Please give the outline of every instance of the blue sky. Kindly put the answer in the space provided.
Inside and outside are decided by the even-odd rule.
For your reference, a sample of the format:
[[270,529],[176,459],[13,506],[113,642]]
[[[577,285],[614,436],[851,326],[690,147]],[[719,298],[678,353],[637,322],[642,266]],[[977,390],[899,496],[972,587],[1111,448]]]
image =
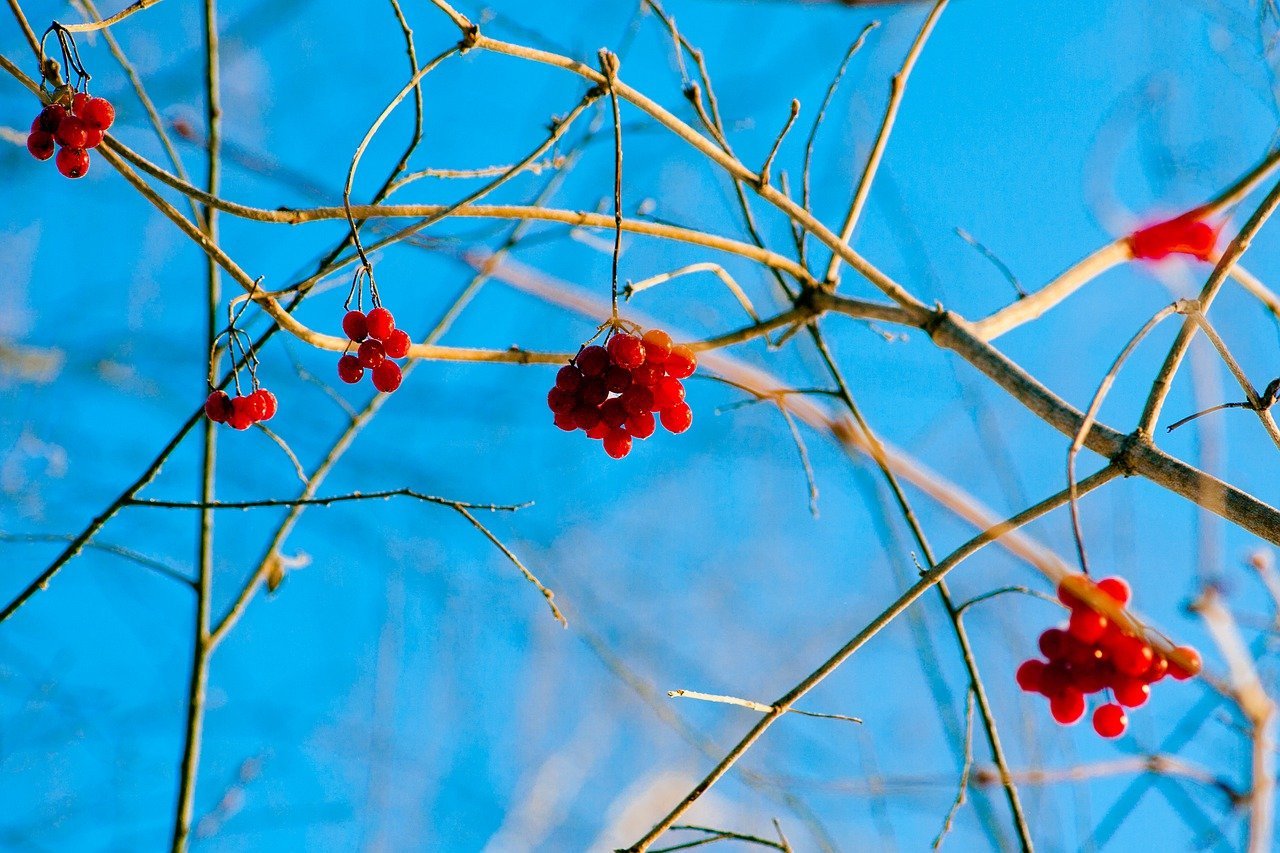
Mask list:
[[[809,515],[803,473],[784,420],[764,406],[714,413],[739,395],[715,382],[690,382],[694,429],[649,440],[622,463],[551,427],[543,401],[550,369],[426,363],[357,440],[321,493],[409,487],[454,498],[535,505],[485,521],[553,588],[571,620],[563,631],[502,555],[447,509],[402,501],[308,510],[284,551],[310,560],[272,597],[260,596],[215,658],[197,804],[199,849],[600,849],[635,839],[753,723],[750,711],[665,698],[676,687],[769,700],[793,685],[888,603],[914,569],[899,519],[886,538],[876,475],[821,436],[805,432],[821,497],[819,518]],[[970,0],[951,4],[918,64],[856,246],[916,294],[977,318],[1009,302],[1013,288],[953,230],[973,233],[1034,289],[1131,222],[1202,201],[1262,156],[1275,134],[1276,109],[1261,43],[1272,31],[1251,3],[1086,2],[1026,4]],[[203,397],[203,268],[199,253],[98,158],[88,178],[72,184],[7,143],[0,151],[0,341],[60,356],[53,376],[29,376],[0,363],[0,532],[73,534],[134,478]],[[104,552],[86,552],[0,632],[0,846],[37,849],[152,849],[167,842],[181,741],[193,598],[177,584]],[[799,849],[922,849],[933,839],[954,796],[960,763],[942,721],[963,719],[964,673],[934,596],[917,605],[950,700],[939,712],[906,619],[889,628],[804,700],[808,709],[861,716],[865,724],[787,718],[711,793],[690,819],[763,834],[776,816]],[[306,176],[317,189],[228,163],[223,196],[264,207],[335,202],[358,139],[406,77],[403,44],[390,10],[378,4],[223,2],[226,139],[238,151]],[[670,0],[682,33],[705,50],[734,146],[749,165],[762,161],[794,96],[803,112],[778,161],[796,178],[808,126],[843,50],[870,19],[884,20],[850,68],[818,140],[813,176],[815,214],[838,223],[874,134],[892,75],[920,22],[922,8],[851,10],[829,4]],[[1062,488],[1066,441],[916,333],[896,342],[836,317],[826,331],[860,404],[883,435],[1002,513]],[[1042,702],[1017,694],[1011,673],[1058,611],[1029,597],[1006,597],[967,618],[1015,769],[1058,768],[1152,751],[1188,711],[1210,717],[1185,755],[1241,786],[1248,757],[1226,711],[1204,712],[1204,686],[1163,684],[1119,743],[1052,726]],[[1093,559],[1133,581],[1138,609],[1221,665],[1185,604],[1202,558],[1243,613],[1264,614],[1267,601],[1241,561],[1259,544],[1145,482],[1118,481],[1083,505]],[[449,60],[426,83],[426,136],[413,168],[483,167],[520,158],[585,91],[579,78],[488,54]],[[1175,261],[1157,270],[1119,267],[999,346],[1066,399],[1083,406],[1124,341],[1158,308],[1199,288],[1209,268]],[[1237,847],[1243,829],[1212,789],[1163,781],[1113,830],[1107,815],[1132,775],[1022,789],[1041,850],[1081,849],[1096,826],[1111,849]],[[627,109],[625,207],[650,199],[656,217],[743,237],[728,184],[686,147]],[[190,4],[162,3],[114,29],[165,116],[201,122],[199,22]],[[449,249],[498,244],[503,228],[470,220],[432,228],[446,252],[399,247],[376,256],[382,295],[408,329],[428,329],[471,275]],[[261,353],[263,379],[281,399],[276,429],[311,468],[344,426],[344,411],[294,367],[330,378],[335,357],[278,337]],[[454,345],[572,350],[596,325],[492,282],[443,339]],[[496,2],[485,32],[585,57],[624,43],[634,4]],[[223,217],[222,246],[269,287],[287,285],[341,237],[343,225],[267,226]],[[1254,418],[1229,412],[1160,441],[1193,463],[1214,446],[1213,471],[1274,504],[1274,465]],[[292,496],[299,487],[289,461],[263,435],[222,433],[217,490],[225,500]],[[701,336],[741,325],[741,309],[709,276],[666,285],[636,298],[637,309]],[[609,292],[606,244],[543,225],[514,258],[601,298]],[[100,538],[191,572],[195,516],[136,508],[113,519]],[[282,514],[274,510],[218,515],[214,612],[245,579]],[[1276,325],[1242,293],[1228,289],[1213,312],[1257,386],[1276,373]],[[623,78],[691,121],[666,36],[648,16],[623,57]],[[81,40],[96,92],[117,102],[119,139],[157,161],[162,155],[104,44]],[[1164,328],[1135,354],[1102,413],[1114,427],[1132,424],[1173,332]],[[595,210],[611,193],[612,153],[602,136],[557,192],[555,206]],[[1030,568],[993,549],[966,563],[951,580],[958,599],[1012,583],[1045,588]],[[805,388],[822,382],[821,362],[802,335],[778,353],[750,343],[733,354]],[[633,281],[709,257],[705,250],[628,237],[620,274]],[[404,147],[410,114],[402,108],[365,154],[354,195],[368,197]],[[992,846],[974,801],[1010,836],[1000,792],[984,790],[962,809],[947,845],[960,850]],[[8,599],[39,571],[58,546],[0,541],[0,589]],[[189,501],[197,488],[198,446],[184,443],[146,495]],[[408,4],[420,57],[433,56],[457,34],[427,3]],[[972,532],[913,491],[936,550],[946,553]],[[763,309],[778,306],[770,279],[748,263],[717,256]],[[29,94],[0,81],[0,126],[24,129],[36,109]],[[306,324],[337,328],[343,276],[298,312]],[[1280,261],[1274,232],[1263,231],[1245,264],[1266,281]],[[1058,513],[1031,527],[1041,541],[1069,555],[1068,521]],[[458,198],[459,187],[425,180],[401,192],[404,202]],[[1204,357],[1208,404],[1232,397],[1230,377]],[[0,52],[31,69],[18,28],[0,23]],[[547,176],[522,176],[494,198],[525,203]],[[1166,410],[1174,418],[1199,406],[1184,378]],[[70,14],[62,3],[24,3],[34,22]],[[790,246],[786,222],[761,216],[769,245]],[[846,272],[846,292],[870,298],[873,288]],[[200,174],[199,151],[182,146],[188,169]],[[338,391],[360,406],[369,386]]]

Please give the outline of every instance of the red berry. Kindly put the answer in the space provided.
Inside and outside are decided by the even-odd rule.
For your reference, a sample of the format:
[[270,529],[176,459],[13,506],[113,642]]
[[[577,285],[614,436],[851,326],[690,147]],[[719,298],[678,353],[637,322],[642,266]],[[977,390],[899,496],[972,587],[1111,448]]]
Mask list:
[[697,364],[696,354],[687,346],[681,345],[673,348],[664,363],[665,368],[668,375],[678,379],[687,378],[695,372]]
[[631,372],[633,385],[639,385],[647,387],[653,387],[665,374],[661,366],[647,362]]
[[72,148],[64,147],[57,152],[56,165],[60,173],[66,177],[72,179],[80,178],[88,172],[90,164],[90,160],[88,152],[80,148]]
[[1056,628],[1051,628],[1046,630],[1040,635],[1038,643],[1041,653],[1051,661],[1059,661],[1065,659],[1072,645],[1070,636],[1063,630]]
[[1156,653],[1151,665],[1148,670],[1139,677],[1145,682],[1149,684],[1157,682],[1165,677],[1169,670],[1169,662],[1162,654]]
[[67,110],[60,105],[52,104],[45,107],[33,122],[31,130],[36,131],[38,130],[51,135],[55,134],[62,119],[68,115]]
[[89,98],[83,107],[76,105],[76,111],[84,120],[88,124],[103,131],[109,130],[115,119],[115,111],[113,106],[107,99],[99,97]]
[[580,428],[588,431],[589,436],[593,438],[597,436],[590,436],[591,429],[602,423],[600,413],[597,406],[588,404],[581,404],[575,409],[573,414],[576,422]]
[[254,411],[254,404],[248,397],[238,395],[231,400],[232,410],[227,422],[232,427],[237,430],[246,430],[255,422]]
[[602,421],[598,421],[585,431],[588,438],[594,440],[602,440],[610,433],[610,428]]
[[1118,672],[1131,676],[1139,676],[1146,672],[1153,662],[1154,656],[1152,649],[1142,640],[1136,637],[1126,637],[1123,642],[1117,643],[1112,653],[1112,662]]
[[380,306],[371,310],[367,316],[367,330],[369,336],[380,341],[385,341],[395,328],[394,314],[385,308]]
[[1131,589],[1129,585],[1123,578],[1117,577],[1109,577],[1097,582],[1098,589],[1104,592],[1111,598],[1122,606],[1127,605],[1131,598]]
[[574,365],[566,365],[558,371],[555,382],[556,386],[570,392],[576,391],[582,383],[583,379],[582,373]]
[[607,352],[615,364],[627,370],[631,370],[645,364],[646,356],[645,348],[641,340],[633,335],[623,333],[615,335],[607,341]]
[[355,355],[347,354],[339,358],[338,367],[338,373],[341,380],[348,384],[353,384],[358,383],[362,378],[364,373],[364,369]]
[[553,386],[548,393],[547,398],[548,405],[552,412],[558,415],[567,414],[571,414],[577,405],[577,399],[573,394],[557,386]]
[[673,434],[678,434],[688,430],[691,425],[693,417],[690,407],[683,402],[661,410],[660,415],[662,426]]
[[260,388],[250,394],[249,398],[253,406],[255,420],[260,421],[270,420],[276,414],[278,403],[274,394],[266,389]]
[[660,379],[653,387],[653,410],[664,410],[683,402],[685,395],[685,389],[679,380],[668,376]]
[[214,390],[207,398],[204,405],[205,414],[210,420],[216,423],[226,423],[232,412],[232,405],[230,397],[223,390]]
[[1027,692],[1039,692],[1043,684],[1043,678],[1046,667],[1045,663],[1037,659],[1031,659],[1024,662],[1018,667],[1015,677],[1020,688]]
[[411,344],[410,336],[404,331],[400,329],[395,329],[387,336],[383,342],[385,353],[387,357],[397,359],[407,357]]
[[1211,260],[1217,240],[1217,231],[1212,225],[1186,214],[1142,228],[1129,236],[1129,245],[1134,258],[1150,260],[1160,260],[1171,254],[1185,254],[1203,260]]
[[584,348],[575,359],[575,363],[584,376],[591,377],[601,376],[609,365],[610,357],[603,347],[593,345]]
[[374,367],[372,373],[372,380],[376,389],[384,393],[392,393],[400,387],[403,377],[401,369],[394,361],[384,360]]
[[556,413],[553,420],[555,426],[562,430],[569,432],[575,431],[577,427],[576,421],[571,412],[566,414]]
[[78,92],[72,97],[71,108],[71,112],[79,117],[83,118],[85,109],[88,103],[91,99],[91,96],[83,92]]
[[1050,698],[1050,708],[1052,716],[1061,725],[1071,725],[1079,721],[1085,712],[1086,706],[1084,696],[1079,690],[1072,688],[1066,688]]
[[1144,704],[1150,696],[1150,688],[1148,684],[1138,679],[1132,678],[1122,678],[1117,681],[1113,687],[1116,700],[1121,705],[1129,707],[1138,707]]
[[608,392],[603,380],[599,378],[594,377],[584,380],[578,391],[578,397],[582,402],[593,406],[597,406],[605,401],[608,396]]
[[342,328],[347,337],[352,341],[358,343],[363,342],[368,335],[367,318],[363,311],[354,310],[346,312],[342,320]]
[[1083,605],[1083,600],[1076,594],[1080,589],[1091,584],[1090,580],[1085,575],[1075,574],[1065,576],[1060,582],[1057,588],[1057,598],[1065,605],[1073,610]]
[[370,338],[361,343],[357,351],[357,358],[362,366],[371,369],[380,365],[385,360],[385,353],[383,345],[376,339]]
[[603,437],[603,444],[606,454],[615,459],[620,459],[624,457],[631,451],[632,439],[628,433],[620,429],[612,429]]
[[83,146],[86,149],[93,149],[99,146],[104,139],[104,133],[102,130],[92,127],[86,125],[86,140]]
[[27,139],[27,149],[34,158],[41,161],[49,160],[54,154],[55,150],[55,140],[49,133],[37,130],[30,133]]
[[628,413],[626,421],[626,429],[634,438],[646,439],[654,433],[656,428],[656,422],[652,413],[648,411]]
[[1106,704],[1097,708],[1093,715],[1093,728],[1101,736],[1107,738],[1115,738],[1121,736],[1127,728],[1128,719],[1122,706],[1115,704]]
[[653,393],[649,388],[642,386],[632,386],[622,393],[621,398],[629,415],[635,415],[641,413],[649,413],[655,410],[653,403]]
[[666,332],[659,329],[651,329],[644,333],[642,340],[646,353],[646,361],[656,364],[661,364],[665,362],[673,346],[672,338]]
[[1045,668],[1042,674],[1040,692],[1047,697],[1052,697],[1059,694],[1065,690],[1073,689],[1073,677],[1063,664],[1051,661]]
[[1085,694],[1091,694],[1099,691],[1108,686],[1114,676],[1114,670],[1107,664],[1100,660],[1094,660],[1071,670],[1072,681],[1075,687]]
[[73,115],[62,120],[59,124],[54,136],[58,144],[67,148],[84,148],[88,139],[87,128],[84,122],[79,118]]
[[611,398],[602,403],[599,409],[602,421],[615,430],[621,429],[627,419],[627,412],[620,398]]
[[616,365],[608,367],[604,375],[605,384],[608,391],[615,393],[621,393],[627,389],[632,382],[632,376],[629,371]]
[[1108,624],[1107,618],[1101,614],[1086,608],[1073,610],[1069,619],[1068,632],[1076,639],[1084,643],[1094,643],[1103,636]]
[[1186,661],[1185,665],[1172,659],[1168,660],[1168,672],[1175,680],[1185,680],[1199,674],[1202,668],[1202,660],[1200,655],[1194,648],[1187,646],[1179,646],[1174,650],[1175,656],[1179,656]]

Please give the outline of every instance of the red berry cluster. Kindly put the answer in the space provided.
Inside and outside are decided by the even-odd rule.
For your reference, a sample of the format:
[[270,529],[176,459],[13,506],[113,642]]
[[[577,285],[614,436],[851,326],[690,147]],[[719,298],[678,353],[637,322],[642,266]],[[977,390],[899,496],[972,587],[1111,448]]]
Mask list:
[[222,390],[214,390],[205,401],[204,408],[207,418],[216,423],[225,423],[237,430],[246,430],[253,424],[269,420],[277,413],[277,399],[273,393],[263,388],[256,388],[247,395],[236,394],[233,398]]
[[379,305],[367,313],[359,310],[348,311],[342,319],[343,330],[350,341],[359,345],[355,354],[345,353],[338,361],[338,375],[344,383],[355,384],[361,380],[367,367],[371,372],[373,384],[378,391],[390,393],[398,389],[402,381],[402,369],[392,360],[407,357],[411,342],[407,332],[396,328],[393,313]]
[[1206,222],[1195,217],[1192,212],[1139,229],[1129,236],[1128,241],[1131,252],[1135,258],[1147,260],[1161,260],[1172,254],[1183,254],[1205,261],[1212,261],[1218,238],[1218,229]]
[[565,431],[584,430],[589,438],[602,440],[605,453],[619,460],[630,452],[633,438],[646,439],[655,432],[657,420],[671,433],[682,433],[691,426],[693,416],[681,381],[694,373],[697,366],[696,354],[688,346],[674,345],[670,335],[660,329],[652,329],[639,336],[627,333],[615,333],[604,346],[585,346],[570,363],[560,369],[547,398],[556,426]]
[[42,161],[51,159],[57,146],[56,168],[67,178],[75,179],[86,175],[90,165],[89,150],[95,148],[103,141],[105,133],[114,122],[115,112],[111,103],[104,98],[90,96],[84,92],[79,92],[66,99],[67,103],[56,101],[46,106],[34,120],[27,141],[27,148],[33,157]]
[[1132,597],[1129,585],[1120,577],[1110,577],[1094,583],[1085,575],[1071,575],[1058,586],[1058,599],[1072,611],[1067,626],[1047,629],[1039,636],[1039,649],[1047,660],[1030,659],[1020,665],[1015,677],[1022,690],[1047,696],[1054,719],[1061,725],[1072,725],[1085,714],[1087,695],[1108,690],[1115,700],[1098,706],[1093,715],[1093,728],[1101,737],[1114,738],[1123,734],[1129,722],[1124,709],[1142,706],[1150,696],[1150,686],[1168,675],[1181,681],[1199,673],[1201,656],[1191,647],[1177,647],[1178,656],[1187,662],[1187,669],[1153,648],[1143,638],[1128,632],[1093,609],[1075,593],[1090,585],[1124,607]]

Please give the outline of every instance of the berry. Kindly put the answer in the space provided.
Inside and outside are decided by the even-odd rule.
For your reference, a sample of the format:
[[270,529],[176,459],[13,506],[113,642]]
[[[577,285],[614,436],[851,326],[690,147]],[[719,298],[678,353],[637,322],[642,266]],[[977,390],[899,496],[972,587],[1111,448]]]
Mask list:
[[1085,713],[1086,706],[1084,695],[1077,689],[1068,687],[1052,696],[1050,700],[1050,710],[1055,720],[1062,725],[1071,725],[1079,721]]
[[656,431],[656,422],[652,412],[646,411],[633,413],[628,413],[626,423],[626,429],[634,438],[647,439]]
[[204,405],[205,414],[210,420],[216,423],[225,423],[232,414],[232,405],[230,397],[223,390],[214,390],[207,398]]
[[1057,597],[1064,605],[1074,610],[1079,607],[1083,606],[1083,600],[1076,594],[1081,588],[1090,585],[1089,579],[1083,575],[1075,574],[1063,577],[1057,588]]
[[101,144],[105,137],[103,130],[86,125],[86,140],[83,146],[86,149],[92,149],[97,147]]
[[1149,669],[1140,677],[1143,681],[1149,684],[1157,682],[1165,677],[1169,670],[1169,661],[1161,654],[1156,654]]
[[394,361],[384,360],[375,367],[372,372],[372,380],[376,389],[384,393],[392,393],[400,387],[403,377],[401,369]]
[[1108,625],[1108,618],[1094,611],[1084,608],[1073,610],[1069,619],[1068,632],[1076,639],[1084,643],[1093,643],[1102,637]]
[[584,403],[593,406],[597,406],[604,402],[608,396],[608,391],[603,380],[599,378],[594,377],[584,380],[578,391],[578,397]]
[[603,437],[603,444],[606,454],[615,459],[620,459],[624,457],[631,451],[632,439],[628,433],[620,429],[612,429]]
[[1078,667],[1073,667],[1071,671],[1074,686],[1083,693],[1088,694],[1095,693],[1107,687],[1114,677],[1114,670],[1103,661],[1095,659]]
[[592,345],[584,348],[578,355],[575,360],[577,366],[584,376],[591,377],[601,376],[609,365],[610,359],[608,354],[604,348]]
[[1123,708],[1116,704],[1106,704],[1097,708],[1093,715],[1093,726],[1097,734],[1105,738],[1115,738],[1121,736],[1127,728],[1128,720]]
[[1188,213],[1178,217],[1145,227],[1131,234],[1128,239],[1131,252],[1135,258],[1147,260],[1160,260],[1172,254],[1185,254],[1203,261],[1212,260],[1218,236],[1217,230],[1212,225],[1194,218]]
[[688,430],[691,425],[693,417],[691,409],[687,404],[682,402],[677,404],[673,407],[662,409],[660,413],[660,419],[663,427],[673,434],[678,434]]
[[64,147],[58,151],[55,162],[60,173],[71,179],[77,179],[83,176],[88,172],[90,164],[89,155],[84,149]]
[[115,121],[115,111],[113,106],[106,98],[95,97],[87,100],[83,107],[77,104],[75,108],[77,113],[81,116],[86,123],[95,128],[104,131],[108,130]]
[[646,361],[656,364],[662,364],[667,358],[673,346],[673,342],[669,334],[659,329],[650,329],[644,333],[642,340],[646,353]]
[[253,405],[253,412],[257,421],[268,421],[276,414],[278,404],[275,395],[266,389],[260,388],[250,394],[249,398]]
[[68,114],[65,108],[55,103],[45,107],[33,122],[31,129],[33,132],[38,130],[51,135],[55,134],[60,123]]
[[1039,692],[1050,698],[1068,689],[1073,689],[1073,676],[1062,664],[1054,662],[1047,665],[1043,670]]
[[627,334],[617,334],[610,338],[607,344],[607,352],[615,364],[627,370],[631,370],[644,364],[646,359],[646,350],[641,340],[633,335]]
[[1129,707],[1138,707],[1144,704],[1150,696],[1150,688],[1148,684],[1138,679],[1130,678],[1122,678],[1117,681],[1113,687],[1113,691],[1117,702],[1121,705]]
[[364,373],[364,369],[355,355],[347,354],[339,358],[338,367],[338,373],[341,380],[348,384],[353,384],[358,383],[362,378]]
[[597,421],[594,425],[585,431],[587,438],[594,440],[603,440],[610,432],[610,428],[602,421]]
[[1185,680],[1199,674],[1202,668],[1202,658],[1194,648],[1187,646],[1179,646],[1174,651],[1176,656],[1181,656],[1186,662],[1185,666],[1172,659],[1168,661],[1168,672],[1175,680]]
[[247,397],[238,395],[231,400],[232,410],[227,422],[234,429],[242,431],[247,429],[255,422],[253,402]]
[[1121,642],[1117,643],[1112,652],[1113,664],[1119,672],[1131,676],[1140,676],[1148,670],[1152,663],[1154,656],[1152,648],[1139,638],[1128,636]]
[[371,310],[367,316],[367,330],[369,336],[380,341],[385,341],[396,327],[393,314],[386,308],[379,306]]
[[62,120],[53,136],[58,144],[67,148],[84,148],[88,139],[87,127],[81,119],[73,115]]
[[357,353],[357,358],[362,366],[370,369],[378,367],[385,360],[385,350],[380,341],[372,338],[360,344]]
[[632,383],[632,376],[629,371],[621,367],[615,365],[609,367],[604,374],[604,379],[606,387],[611,393],[621,393],[627,389]]
[[363,342],[368,335],[367,318],[363,311],[353,310],[347,312],[344,316],[342,322],[343,331],[351,341],[358,343]]
[[85,92],[78,92],[72,97],[71,108],[72,113],[83,118],[85,108],[92,97]]
[[1097,587],[1122,606],[1127,605],[1131,598],[1131,589],[1128,583],[1123,579],[1119,577],[1108,577],[1098,582]]
[[1056,628],[1052,628],[1045,631],[1040,635],[1038,643],[1041,653],[1051,661],[1060,661],[1065,659],[1072,645],[1070,636],[1063,630]]
[[629,415],[633,416],[642,413],[649,413],[655,410],[653,403],[653,393],[649,388],[642,386],[632,386],[622,393],[621,398]]
[[397,359],[406,357],[409,351],[411,341],[408,333],[400,329],[394,329],[383,342],[385,352],[387,357]]
[[34,130],[29,135],[27,139],[27,150],[37,160],[44,161],[50,159],[55,153],[55,142],[53,136],[44,131]]
[[574,411],[574,417],[576,422],[580,428],[588,432],[589,437],[598,437],[590,435],[591,430],[602,423],[599,410],[595,405],[580,404]]
[[627,412],[620,398],[611,398],[602,403],[599,408],[601,419],[611,428],[617,430],[622,428],[627,419]]
[[1016,681],[1022,690],[1028,692],[1039,692],[1042,686],[1044,673],[1047,664],[1037,659],[1031,659],[1022,663],[1016,671]]
[[574,432],[577,428],[577,424],[571,412],[566,414],[556,413],[553,420],[555,426],[560,429],[567,432]]
[[685,390],[680,381],[669,376],[661,378],[653,387],[653,409],[658,410],[663,410],[684,402]]
[[697,358],[693,351],[687,346],[681,345],[672,348],[664,364],[665,369],[669,376],[679,379],[687,378],[695,372],[697,364]]
[[633,385],[639,385],[649,387],[654,386],[665,374],[661,366],[647,362],[631,372]]
[[552,412],[558,415],[566,415],[572,413],[577,404],[577,400],[573,394],[557,386],[553,386],[548,393],[547,398],[548,405]]
[[574,366],[570,364],[563,367],[558,371],[555,382],[556,386],[570,392],[576,391],[581,386],[583,379],[582,373]]

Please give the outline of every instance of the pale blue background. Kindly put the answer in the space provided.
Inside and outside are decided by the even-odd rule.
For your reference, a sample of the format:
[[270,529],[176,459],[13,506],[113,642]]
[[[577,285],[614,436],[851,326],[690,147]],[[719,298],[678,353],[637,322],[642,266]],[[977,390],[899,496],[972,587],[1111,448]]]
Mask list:
[[[770,700],[796,682],[891,600],[913,569],[900,522],[885,540],[874,472],[806,431],[821,493],[821,518],[808,515],[802,471],[783,420],[764,406],[713,415],[737,393],[709,382],[691,383],[694,429],[645,442],[623,464],[552,428],[543,401],[549,369],[428,364],[410,378],[320,491],[411,487],[447,496],[536,506],[487,521],[559,595],[571,618],[566,632],[497,551],[448,510],[403,501],[309,510],[285,550],[312,558],[270,601],[261,595],[215,657],[197,803],[200,850],[597,849],[634,840],[754,722],[750,711],[665,698],[674,687]],[[1205,198],[1264,154],[1277,124],[1270,69],[1260,47],[1275,30],[1253,2],[956,0],[918,65],[857,246],[916,293],[976,318],[1010,301],[1012,289],[953,229],[975,233],[1033,288],[1105,241],[1129,209],[1174,211]],[[25,380],[0,363],[0,531],[74,533],[130,482],[201,399],[203,266],[198,252],[101,161],[75,185],[7,144],[0,151],[0,342],[60,351],[66,362],[50,381]],[[168,845],[187,678],[192,597],[177,585],[108,554],[86,552],[0,631],[0,849],[151,850]],[[803,701],[807,709],[863,716],[864,726],[794,717],[777,724],[742,764],[765,783],[730,774],[689,819],[766,835],[776,815],[799,850],[820,849],[822,831],[839,850],[928,848],[954,796],[960,757],[947,739],[906,620],[898,621]],[[382,3],[223,2],[224,133],[231,146],[288,168],[281,181],[227,163],[224,196],[265,207],[334,202],[358,138],[407,75],[400,31]],[[816,213],[838,222],[878,122],[888,85],[924,9],[857,11],[819,3],[671,0],[683,32],[707,52],[735,147],[750,165],[761,161],[795,96],[805,109],[778,162],[796,179],[805,133],[843,49],[869,19],[886,21],[851,67],[819,141],[813,181]],[[895,344],[839,317],[825,327],[860,403],[884,435],[1004,513],[1061,488],[1066,441],[917,334]],[[1243,787],[1248,757],[1229,710],[1203,703],[1204,686],[1163,684],[1118,744],[1052,726],[1042,701],[1017,695],[1010,674],[1057,611],[1019,596],[975,610],[968,619],[1014,768],[1058,768],[1152,751],[1188,711],[1209,719],[1185,755]],[[1094,561],[1132,579],[1140,608],[1179,639],[1208,643],[1184,609],[1200,555],[1244,614],[1266,615],[1266,599],[1240,563],[1258,542],[1198,516],[1187,503],[1143,482],[1117,482],[1084,505]],[[427,81],[427,136],[413,166],[458,168],[514,161],[583,93],[579,78],[489,54],[451,60]],[[1188,782],[1162,782],[1131,812],[1109,812],[1131,775],[1021,790],[1041,850],[1087,849],[1094,827],[1109,850],[1239,846],[1243,828],[1219,792]],[[1125,339],[1172,296],[1147,270],[1115,269],[1034,327],[1011,333],[1000,346],[1060,394],[1082,406]],[[626,206],[655,199],[655,216],[742,236],[727,184],[678,141],[652,128],[627,133]],[[194,4],[170,0],[115,28],[165,115],[202,121],[199,22]],[[290,363],[330,378],[335,358],[278,337],[264,350],[262,376],[281,398],[277,428],[310,468],[343,426],[342,411]],[[633,3],[506,1],[485,32],[592,58],[600,45],[623,45]],[[491,284],[445,339],[460,345],[572,349],[593,325]],[[268,287],[289,283],[342,235],[342,225],[266,226],[223,218],[222,245]],[[427,329],[470,274],[447,254],[401,247],[377,258],[384,297],[409,329]],[[288,462],[262,435],[222,433],[218,491],[224,499],[292,496],[298,487]],[[1231,449],[1210,462],[1227,478],[1274,504],[1276,461],[1254,419],[1234,411],[1203,424]],[[136,509],[119,515],[100,536],[191,572],[195,516]],[[637,306],[699,334],[740,325],[740,310],[709,277],[647,293]],[[1277,372],[1276,329],[1256,304],[1230,288],[1213,308],[1224,334],[1259,387]],[[608,254],[544,225],[517,259],[599,294],[607,293]],[[215,613],[243,582],[279,512],[219,515]],[[646,17],[624,59],[623,77],[691,121],[663,29]],[[102,43],[81,41],[97,91],[119,104],[118,138],[160,161],[143,115]],[[1103,415],[1127,430],[1173,331],[1164,328],[1132,359]],[[1013,582],[1045,587],[1029,568],[991,549],[954,574],[958,599]],[[610,146],[596,143],[553,203],[592,210],[611,192]],[[822,383],[821,365],[803,334],[779,354],[752,343],[737,352],[805,387]],[[633,280],[710,257],[702,250],[628,238],[622,275]],[[963,715],[964,673],[932,594],[918,608],[939,652],[951,721]],[[990,848],[975,799],[1010,841],[1001,792],[989,788],[960,810],[949,849]],[[45,565],[58,546],[0,543],[0,591],[6,601]],[[356,191],[367,196],[404,147],[409,112],[402,109],[367,152]],[[146,494],[188,500],[196,494],[197,443],[187,442]],[[422,59],[458,36],[426,2],[407,2]],[[911,494],[941,554],[971,533],[914,490]],[[8,77],[0,86],[0,124],[24,130],[36,107]],[[763,308],[774,305],[769,279],[751,265],[712,256],[730,268]],[[1245,259],[1254,273],[1274,282],[1280,261],[1272,228]],[[341,296],[320,294],[298,316],[317,328],[336,328]],[[433,227],[433,234],[496,245],[492,222]],[[0,51],[33,70],[18,28],[5,16]],[[1070,554],[1065,515],[1033,526],[1044,542]],[[1189,295],[1208,270],[1175,262],[1162,269]],[[402,200],[455,199],[459,186],[423,181]],[[1213,403],[1237,396],[1228,376],[1205,359]],[[523,176],[495,198],[526,202],[546,179]],[[1161,443],[1195,461],[1201,444],[1190,428]],[[64,3],[24,3],[34,23],[71,15]],[[1195,407],[1185,376],[1169,402],[1166,420]],[[769,243],[788,252],[786,223],[764,216]],[[871,297],[872,288],[846,272],[846,291]],[[202,174],[198,149],[182,146],[189,170]],[[536,789],[547,810],[522,823]],[[340,393],[361,404],[368,385]]]

